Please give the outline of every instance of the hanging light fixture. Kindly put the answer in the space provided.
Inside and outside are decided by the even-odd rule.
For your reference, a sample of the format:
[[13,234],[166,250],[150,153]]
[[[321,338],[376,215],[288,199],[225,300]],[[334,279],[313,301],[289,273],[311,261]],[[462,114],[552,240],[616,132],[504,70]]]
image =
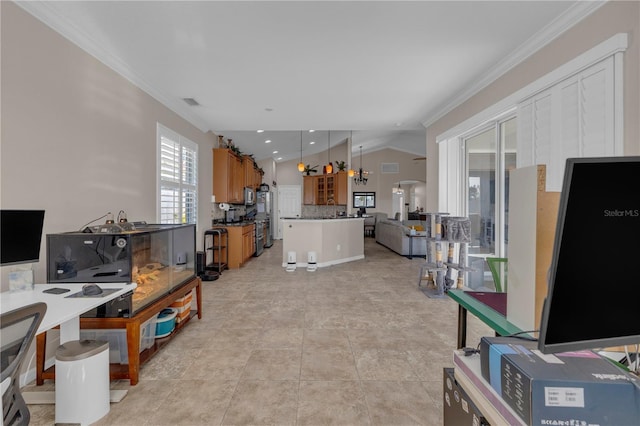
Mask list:
[[360,146],[360,167],[357,174],[356,174],[354,178],[354,182],[356,185],[363,184],[361,185],[366,185],[368,180],[367,176],[368,172],[364,171],[362,167],[362,146]]
[[303,162],[302,161],[302,131],[300,131],[300,162],[299,162],[297,167],[300,172],[304,172],[305,168],[305,166]]
[[[355,173],[355,171],[351,168],[349,168],[348,173],[348,177],[354,177]],[[349,148],[350,148],[353,142],[352,135],[352,131],[350,131],[350,141]]]
[[333,172],[333,168],[332,164],[330,160],[330,129],[328,132],[328,159],[329,161],[326,167],[326,172],[327,174],[331,174]]

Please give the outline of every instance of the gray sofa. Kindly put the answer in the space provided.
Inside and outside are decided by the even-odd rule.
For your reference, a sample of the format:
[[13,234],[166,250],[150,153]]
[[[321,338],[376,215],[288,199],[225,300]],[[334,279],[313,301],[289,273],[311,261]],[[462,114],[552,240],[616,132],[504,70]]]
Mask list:
[[[408,256],[410,249],[410,238],[409,236],[410,230],[409,226],[420,225],[426,230],[421,232],[417,232],[418,235],[426,235],[427,231],[425,222],[414,220],[399,221],[390,219],[385,219],[376,222],[375,233],[376,242],[390,249],[403,256]],[[419,238],[413,238],[413,256],[426,256],[426,238],[421,237]]]

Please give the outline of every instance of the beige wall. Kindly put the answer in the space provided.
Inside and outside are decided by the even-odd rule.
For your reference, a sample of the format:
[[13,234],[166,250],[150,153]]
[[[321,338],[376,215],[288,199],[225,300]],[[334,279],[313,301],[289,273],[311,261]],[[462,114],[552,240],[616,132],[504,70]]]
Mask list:
[[640,2],[632,1],[611,1],[546,46],[473,97],[429,126],[426,133],[427,153],[427,204],[429,211],[438,211],[438,153],[436,143],[437,136],[494,104],[511,94],[614,35],[622,32],[628,34],[629,45],[624,57],[624,155],[640,155],[640,76]]
[[[350,194],[354,191],[376,192],[376,209],[367,209],[367,212],[383,212],[392,217],[392,189],[398,186],[399,181],[413,180],[421,182],[414,186],[416,197],[416,206],[424,207],[426,203],[425,169],[423,160],[414,160],[415,155],[387,148],[382,150],[362,155],[362,163],[363,169],[373,172],[368,177],[367,185],[355,185],[351,183]],[[303,185],[302,175],[297,169],[298,159],[277,164],[277,184],[282,185]],[[317,173],[322,173],[322,168],[328,161],[327,150],[314,155],[303,156],[303,163],[312,166],[319,165]],[[335,160],[347,160],[347,142],[331,148],[331,158],[335,168]],[[389,163],[398,163],[401,171],[397,174],[382,174],[380,170],[382,162]],[[360,166],[360,154],[353,155],[351,167],[357,170]],[[411,189],[407,186],[403,186],[407,190]]]
[[[216,141],[213,133],[205,134],[171,111],[125,79],[12,3],[2,1],[1,6],[1,160],[0,204],[3,209],[45,209],[44,234],[80,229],[86,223],[111,211],[116,215],[120,209],[126,211],[129,220],[156,222],[156,122],[160,123],[199,144],[199,189],[198,236],[210,223],[212,180],[211,149]],[[46,243],[44,237],[39,262],[34,265],[35,281],[46,281]],[[2,290],[7,289],[6,274],[9,266],[2,269]]]

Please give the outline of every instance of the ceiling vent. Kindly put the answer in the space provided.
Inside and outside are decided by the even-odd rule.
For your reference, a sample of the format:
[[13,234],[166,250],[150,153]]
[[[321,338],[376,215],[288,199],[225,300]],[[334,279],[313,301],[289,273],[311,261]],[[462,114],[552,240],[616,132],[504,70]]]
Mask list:
[[199,106],[200,104],[193,98],[183,98],[184,101],[190,106]]
[[381,163],[381,173],[386,174],[394,174],[399,173],[399,163]]

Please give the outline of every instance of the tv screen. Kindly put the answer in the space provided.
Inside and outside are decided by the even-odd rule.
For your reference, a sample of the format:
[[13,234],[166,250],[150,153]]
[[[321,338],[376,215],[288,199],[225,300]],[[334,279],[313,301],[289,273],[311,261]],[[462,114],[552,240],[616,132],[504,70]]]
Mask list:
[[3,265],[36,262],[39,260],[40,247],[41,243],[44,215],[44,210],[0,210],[0,264]]
[[552,260],[548,278],[548,291],[543,308],[538,347],[544,354],[585,349],[595,349],[630,344],[640,343],[640,203],[640,157],[606,157],[602,158],[571,158],[566,161],[564,180],[560,200]]

